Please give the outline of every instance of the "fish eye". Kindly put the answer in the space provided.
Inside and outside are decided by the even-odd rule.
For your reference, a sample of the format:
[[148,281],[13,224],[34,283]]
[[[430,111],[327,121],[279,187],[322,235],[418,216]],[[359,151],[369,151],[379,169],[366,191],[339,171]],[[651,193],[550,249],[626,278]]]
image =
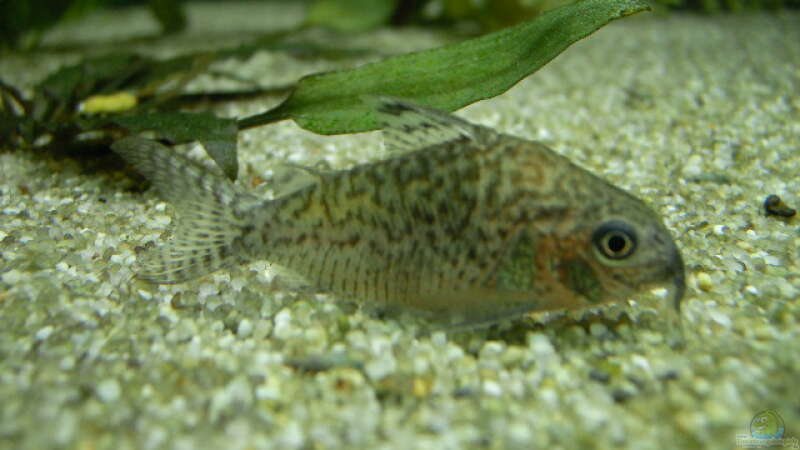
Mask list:
[[613,260],[620,260],[628,257],[635,251],[637,244],[637,238],[636,233],[630,225],[621,221],[609,221],[599,226],[594,233],[592,239],[595,246],[601,255]]

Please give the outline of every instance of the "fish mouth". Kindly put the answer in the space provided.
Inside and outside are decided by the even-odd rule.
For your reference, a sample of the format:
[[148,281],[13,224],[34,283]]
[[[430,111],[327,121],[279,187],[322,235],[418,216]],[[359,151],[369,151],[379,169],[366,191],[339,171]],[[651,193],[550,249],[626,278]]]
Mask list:
[[681,302],[686,290],[686,286],[685,269],[683,260],[679,250],[674,246],[668,261],[668,274],[671,278],[672,284],[671,288],[673,305],[676,311],[680,313]]

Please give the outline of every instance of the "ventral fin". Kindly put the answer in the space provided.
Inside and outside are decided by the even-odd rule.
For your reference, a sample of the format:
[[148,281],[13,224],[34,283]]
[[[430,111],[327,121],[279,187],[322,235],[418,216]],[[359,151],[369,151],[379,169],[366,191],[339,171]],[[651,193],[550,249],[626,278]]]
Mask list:
[[492,131],[484,127],[472,124],[446,112],[412,104],[392,97],[365,95],[361,99],[376,112],[383,130],[384,146],[387,151],[405,153],[456,141],[480,141],[483,136]]

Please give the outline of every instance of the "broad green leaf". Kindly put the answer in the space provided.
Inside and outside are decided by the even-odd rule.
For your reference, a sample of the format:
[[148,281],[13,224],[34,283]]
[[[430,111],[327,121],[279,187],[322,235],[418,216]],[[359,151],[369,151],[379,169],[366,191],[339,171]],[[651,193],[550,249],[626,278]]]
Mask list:
[[229,178],[236,179],[238,170],[238,162],[236,150],[237,142],[237,132],[236,121],[232,119],[220,118],[208,113],[165,112],[160,113],[128,115],[109,118],[110,121],[133,132],[154,131],[162,138],[166,139],[175,144],[199,141],[204,147],[209,155]]
[[288,99],[272,110],[240,120],[238,128],[243,129],[290,118],[303,128],[321,134],[334,134],[366,131],[378,128],[377,118],[359,98],[366,94],[395,96],[440,109],[452,111],[474,102],[501,94],[554,58],[570,45],[613,20],[648,9],[644,0],[586,0],[554,9],[532,20],[497,32],[449,46],[398,56],[352,69],[312,75],[302,78]]

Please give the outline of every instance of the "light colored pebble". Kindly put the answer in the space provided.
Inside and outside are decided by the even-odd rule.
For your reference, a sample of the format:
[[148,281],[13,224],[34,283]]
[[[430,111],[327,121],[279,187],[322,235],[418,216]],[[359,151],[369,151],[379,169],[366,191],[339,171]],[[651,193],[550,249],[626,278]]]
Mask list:
[[709,274],[702,272],[698,272],[695,276],[696,283],[698,288],[703,291],[708,292],[713,289],[713,282]]
[[118,400],[120,396],[121,392],[121,387],[116,379],[107,379],[100,382],[97,386],[96,390],[97,394],[101,401],[108,403],[114,402]]

